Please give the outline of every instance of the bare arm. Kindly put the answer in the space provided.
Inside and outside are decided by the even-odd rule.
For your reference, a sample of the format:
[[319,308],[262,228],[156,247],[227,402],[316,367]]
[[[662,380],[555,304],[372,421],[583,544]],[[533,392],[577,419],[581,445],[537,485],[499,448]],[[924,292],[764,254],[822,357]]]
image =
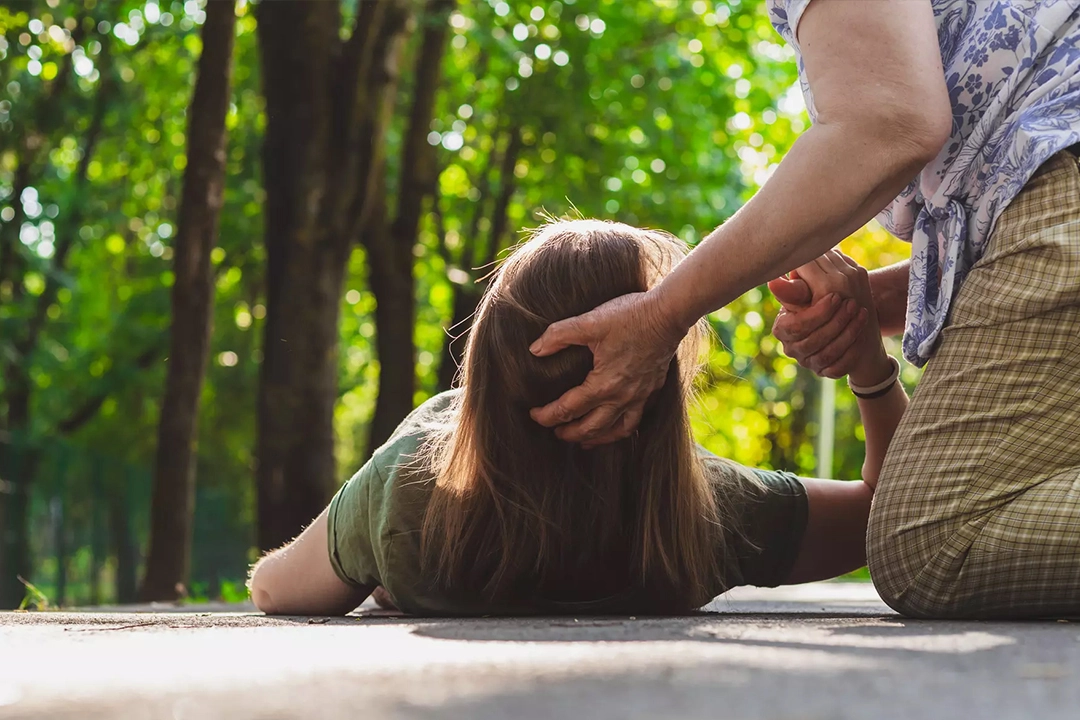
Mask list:
[[927,0],[816,0],[809,5],[798,28],[803,57],[819,116],[812,127],[799,138],[767,184],[733,217],[704,240],[657,289],[666,304],[677,313],[680,327],[689,327],[700,316],[722,306],[749,289],[813,260],[879,213],[941,149],[951,128],[951,115],[931,6]]
[[785,583],[795,584],[833,578],[866,566],[865,540],[868,518],[874,491],[870,485],[861,481],[847,481],[810,478],[800,478],[807,492],[808,508],[807,523],[798,557]]
[[[884,396],[857,399],[865,434],[865,458],[862,470],[862,480],[853,482],[804,478],[809,508],[807,526],[798,558],[789,579],[792,584],[834,577],[865,565],[865,534],[872,499],[886,453],[909,401],[901,383],[896,381]],[[859,307],[859,314],[867,324],[851,348],[857,359],[851,371],[852,383],[867,387],[879,384],[892,375],[893,365],[884,351],[868,275],[864,269],[837,251],[832,251],[800,269],[798,273],[818,297],[833,294],[846,298]]]
[[880,330],[883,336],[892,336],[904,334],[906,320],[906,313],[910,268],[910,260],[906,260],[869,272],[869,279],[874,298]]
[[858,401],[866,435],[866,459],[863,465],[863,481],[847,481],[806,478],[800,479],[806,488],[809,507],[807,525],[799,555],[787,582],[793,584],[833,578],[866,565],[865,538],[871,503],[884,456],[897,426],[906,408],[908,399],[899,381],[888,394],[880,398]]
[[344,582],[336,574],[330,562],[327,539],[328,527],[328,510],[324,510],[296,539],[282,547],[265,555],[254,567],[248,584],[252,599],[257,608],[269,615],[344,615],[357,607],[369,596],[375,587],[355,587]]
[[[850,382],[856,386],[871,387],[883,382],[892,374],[894,366],[883,347],[878,319],[880,314],[875,307],[876,298],[867,271],[841,252],[831,250],[812,262],[798,269],[797,274],[812,292],[814,297],[825,298],[832,296],[843,299],[843,304],[859,308],[854,317],[864,325],[851,347],[851,354],[855,359],[850,369]],[[865,459],[862,474],[863,480],[875,487],[886,452],[901,418],[906,409],[908,398],[898,379],[885,395],[872,398],[857,398],[865,432]],[[795,313],[809,312],[809,309]]]
[[582,316],[553,324],[532,348],[537,355],[548,356],[570,345],[587,345],[594,353],[594,368],[583,384],[533,414],[538,423],[555,428],[564,440],[593,443],[614,441],[633,432],[649,394],[659,385],[680,338],[699,317],[724,305],[750,289],[816,258],[873,217],[939,152],[951,129],[951,111],[937,44],[937,33],[929,0],[813,0],[799,25],[803,58],[818,110],[817,122],[795,144],[766,185],[735,216],[705,239],[662,283],[649,292],[610,303]]

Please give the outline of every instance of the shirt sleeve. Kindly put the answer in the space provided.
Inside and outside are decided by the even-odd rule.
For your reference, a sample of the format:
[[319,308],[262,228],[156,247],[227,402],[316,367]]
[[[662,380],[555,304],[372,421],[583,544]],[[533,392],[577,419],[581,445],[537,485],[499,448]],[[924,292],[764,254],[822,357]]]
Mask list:
[[768,0],[768,11],[770,20],[776,30],[786,42],[798,50],[798,44],[796,39],[798,24],[811,0]]
[[796,475],[786,472],[751,469],[748,471],[760,481],[756,484],[748,482],[737,511],[737,528],[730,539],[739,578],[730,578],[737,584],[771,587],[782,585],[790,574],[801,548],[807,522],[808,502],[805,487]]
[[331,563],[340,580],[352,586],[376,586],[381,584],[378,547],[382,541],[382,525],[380,521],[384,481],[373,457],[356,474],[341,487],[330,503],[328,514],[328,549]]
[[447,413],[459,391],[449,391],[431,398],[407,416],[383,446],[379,448],[357,473],[341,487],[331,502],[328,513],[328,550],[332,566],[340,579],[353,586],[385,586],[409,568],[402,567],[400,556],[394,566],[389,565],[394,533],[417,531],[421,525],[427,496],[422,492],[423,502],[416,501],[413,491],[401,489],[401,466],[410,463],[429,428],[448,422]]

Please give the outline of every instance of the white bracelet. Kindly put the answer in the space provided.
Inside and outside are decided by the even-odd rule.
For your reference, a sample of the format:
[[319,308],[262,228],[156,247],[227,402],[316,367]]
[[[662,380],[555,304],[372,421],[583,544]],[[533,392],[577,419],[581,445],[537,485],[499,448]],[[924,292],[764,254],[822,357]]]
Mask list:
[[852,383],[849,376],[848,383],[849,387],[853,393],[857,397],[865,399],[870,399],[882,396],[897,382],[900,371],[900,365],[897,359],[890,355],[888,357],[892,367],[892,371],[887,379],[873,386],[860,386]]

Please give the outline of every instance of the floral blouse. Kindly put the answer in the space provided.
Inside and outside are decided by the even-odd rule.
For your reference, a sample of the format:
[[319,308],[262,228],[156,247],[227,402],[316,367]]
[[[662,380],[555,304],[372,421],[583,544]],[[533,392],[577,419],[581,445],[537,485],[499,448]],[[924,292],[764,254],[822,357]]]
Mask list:
[[[998,217],[1038,168],[1055,153],[1080,141],[1080,0],[931,0],[953,114],[952,136],[936,157],[877,218],[889,231],[912,244],[904,354],[911,361],[922,366],[932,354],[951,303],[971,266],[982,256]],[[796,50],[803,93],[812,121],[816,115],[796,36],[798,23],[811,0],[767,0],[769,16],[778,33]]]

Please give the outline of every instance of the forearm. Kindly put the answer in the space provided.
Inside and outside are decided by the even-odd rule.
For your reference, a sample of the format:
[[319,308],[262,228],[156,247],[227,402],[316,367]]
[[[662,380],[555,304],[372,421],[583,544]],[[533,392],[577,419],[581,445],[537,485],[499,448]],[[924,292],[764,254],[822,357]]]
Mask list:
[[885,456],[898,425],[908,405],[908,397],[899,379],[886,395],[871,399],[857,398],[865,435],[865,458],[862,473],[863,480],[872,488],[876,488],[878,479]]
[[808,509],[807,525],[798,557],[787,582],[794,584],[830,578],[852,571],[865,565],[865,536],[872,499],[886,451],[907,405],[907,395],[898,381],[887,395],[873,399],[859,399],[866,439],[866,459],[863,465],[863,481],[843,481],[807,478],[800,479],[807,491]]
[[347,584],[338,577],[331,564],[327,547],[328,521],[328,510],[324,510],[295,540],[261,558],[252,570],[248,585],[252,600],[258,609],[269,615],[299,614],[308,615],[344,615],[362,603],[375,587],[358,587]]
[[849,572],[865,565],[865,536],[871,503],[885,455],[898,424],[908,404],[908,398],[901,384],[897,381],[886,395],[872,399],[857,399],[864,424],[866,453],[861,481],[843,481],[807,478],[801,479],[807,492],[808,518],[801,549],[788,581],[793,584],[830,578]]
[[910,260],[906,260],[869,272],[869,279],[877,313],[878,321],[882,336],[891,336],[903,334],[906,323],[906,313],[910,268]]
[[725,305],[748,290],[800,266],[825,252],[871,219],[897,195],[928,160],[926,151],[902,139],[882,140],[887,128],[881,123],[868,120],[817,124],[797,141],[767,184],[726,223],[714,231],[656,288],[656,295],[673,321],[686,328],[703,315]]

